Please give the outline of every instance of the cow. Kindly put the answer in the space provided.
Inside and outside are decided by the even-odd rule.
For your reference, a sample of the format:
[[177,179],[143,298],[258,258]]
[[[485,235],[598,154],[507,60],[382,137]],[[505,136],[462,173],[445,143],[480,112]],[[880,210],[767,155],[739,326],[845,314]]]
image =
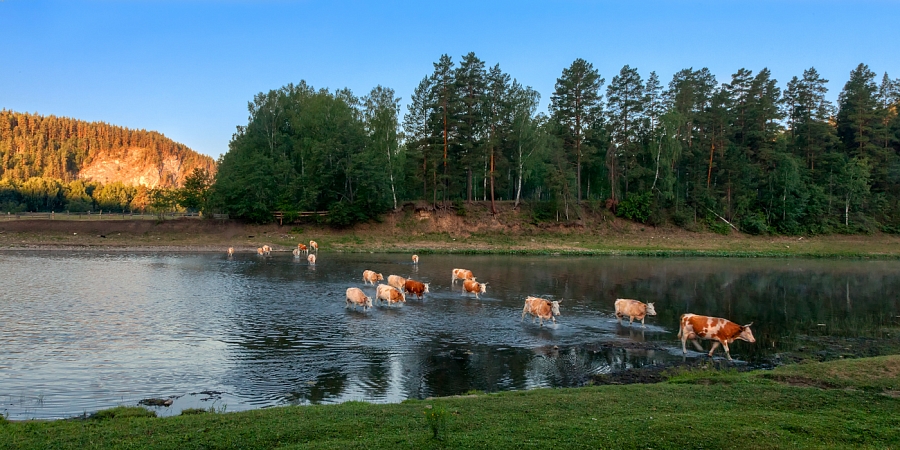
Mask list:
[[315,241],[311,240],[310,239],[309,247],[309,251],[315,250],[316,254],[318,251],[318,245]]
[[456,280],[473,280],[477,279],[472,275],[474,274],[469,270],[456,268],[452,270],[451,286],[454,285]]
[[311,265],[315,265],[316,263],[316,255],[312,254],[311,254],[307,256],[307,260],[310,266]]
[[680,321],[680,329],[678,335],[682,342],[683,354],[686,354],[686,342],[689,338],[699,351],[703,351],[701,345],[697,342],[696,338],[714,340],[712,347],[708,354],[710,358],[718,346],[722,344],[728,360],[732,361],[728,345],[736,340],[742,340],[755,344],[755,339],[750,328],[752,323],[742,326],[728,320],[720,318],[698,315],[688,313],[681,316]]
[[232,257],[234,254],[234,247],[229,247],[227,251],[227,255],[230,257]]
[[308,249],[306,245],[302,243],[299,243],[297,247],[300,252],[304,252],[308,253]]
[[365,295],[361,289],[355,287],[347,288],[346,295],[346,304],[345,308],[352,304],[356,309],[356,306],[362,306],[365,311],[368,308],[372,307],[372,302],[370,298]]
[[392,286],[399,290],[403,290],[406,282],[405,278],[395,275],[389,275],[388,280],[388,285]]
[[653,303],[644,303],[636,300],[628,299],[617,299],[615,302],[615,315],[620,325],[622,316],[628,316],[630,320],[628,326],[632,326],[633,320],[637,319],[641,321],[642,327],[645,327],[644,320],[647,315],[653,316],[657,315]]
[[293,249],[292,253],[295,258],[299,258],[301,253],[300,249],[298,248],[294,249]]
[[258,256],[262,256],[264,255],[264,251],[262,247],[258,247],[257,250],[257,252]]
[[389,304],[401,302],[405,302],[405,295],[399,290],[394,287],[387,285],[383,284],[379,284],[376,288],[376,297],[379,301],[383,300],[388,302]]
[[474,293],[477,300],[479,295],[477,294],[486,292],[486,283],[479,283],[473,279],[468,279],[463,281],[463,290],[462,295],[465,295],[467,293]]
[[377,281],[381,281],[385,279],[382,274],[369,270],[365,270],[363,273],[364,284],[370,284],[375,285]]
[[414,294],[416,295],[417,299],[421,299],[424,295],[424,293],[429,293],[429,283],[422,283],[411,279],[407,279],[405,283],[404,288],[405,293]]
[[271,251],[271,247],[268,245],[264,245],[262,248],[263,252],[265,255],[269,255]]
[[532,317],[532,324],[537,317],[540,321],[540,326],[543,326],[543,320],[552,320],[554,324],[556,323],[555,316],[560,316],[559,307],[560,301],[551,301],[544,299],[530,296],[526,298],[521,320],[524,320],[525,314],[530,314]]
[[414,254],[412,256],[412,262],[415,266],[416,265],[419,263],[419,259],[418,255]]

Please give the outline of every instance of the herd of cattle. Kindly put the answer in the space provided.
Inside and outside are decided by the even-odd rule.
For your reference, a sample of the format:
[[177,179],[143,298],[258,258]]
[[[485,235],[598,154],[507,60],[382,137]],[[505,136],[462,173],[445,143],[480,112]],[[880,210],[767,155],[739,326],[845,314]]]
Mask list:
[[[709,358],[721,344],[728,360],[732,360],[728,344],[740,339],[755,344],[755,339],[749,327],[753,324],[739,325],[726,319],[687,313],[681,316],[678,336],[681,340],[683,354],[687,354],[686,343],[689,339],[700,352],[704,351],[697,339],[713,340],[712,347],[708,354]],[[429,293],[429,284],[395,275],[388,275],[387,284],[376,283],[384,280],[383,274],[366,269],[361,276],[365,285],[371,284],[376,287],[375,298],[379,303],[395,304],[406,301],[406,294],[415,295],[417,299],[423,298],[425,293]],[[615,304],[615,315],[619,325],[623,317],[629,317],[629,327],[636,320],[640,320],[643,328],[646,316],[653,316],[657,314],[653,303],[645,303],[631,299],[616,299]],[[526,298],[521,320],[527,315],[532,316],[532,323],[538,318],[541,327],[546,319],[556,323],[555,317],[560,315],[559,306],[562,300],[554,301],[530,296]],[[451,277],[451,290],[457,281],[462,281],[462,295],[473,294],[477,300],[479,293],[486,293],[487,283],[478,283],[471,270],[454,268]],[[359,287],[351,287],[346,290],[346,306],[361,307],[365,310],[373,306],[373,301]],[[294,258],[299,258],[304,252],[310,265],[315,265],[318,246],[316,242],[311,240],[308,247],[301,243],[293,251]],[[258,256],[270,255],[271,246],[265,245],[257,249]],[[419,262],[418,255],[412,255],[412,263],[416,266]],[[229,247],[227,252],[229,257],[234,255],[234,247]]]

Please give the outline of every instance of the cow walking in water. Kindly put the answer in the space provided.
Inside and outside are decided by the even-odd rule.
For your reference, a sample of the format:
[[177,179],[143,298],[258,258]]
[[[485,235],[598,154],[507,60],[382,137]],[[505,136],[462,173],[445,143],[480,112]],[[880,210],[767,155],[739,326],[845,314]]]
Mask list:
[[723,346],[727,359],[732,360],[728,345],[736,340],[742,340],[755,344],[755,339],[750,329],[751,323],[743,326],[722,318],[697,315],[688,313],[681,316],[680,321],[680,329],[678,335],[682,342],[683,354],[686,354],[686,342],[689,338],[698,351],[704,351],[696,339],[714,340],[712,347],[707,356],[711,357],[720,344]]
[[315,250],[316,254],[318,251],[318,245],[315,241],[311,240],[310,239],[309,247],[309,251]]
[[405,282],[404,289],[405,293],[412,294],[416,295],[417,299],[421,299],[424,295],[424,293],[429,293],[429,283],[422,283],[408,278]]
[[233,257],[234,253],[234,247],[229,247],[227,251],[227,256],[229,257]]
[[369,270],[365,270],[363,273],[364,284],[370,284],[375,285],[377,281],[381,281],[385,279],[382,274]]
[[520,321],[523,320],[526,314],[530,314],[532,317],[532,324],[536,318],[540,319],[540,326],[543,326],[543,320],[552,320],[554,324],[556,323],[555,316],[560,316],[559,307],[560,301],[551,301],[544,299],[530,296],[525,299],[525,303]]
[[368,308],[372,307],[372,302],[370,298],[365,295],[361,289],[355,287],[347,288],[346,295],[346,304],[345,308],[352,304],[354,307],[358,306],[362,306],[365,311]]
[[456,268],[452,270],[451,286],[453,286],[457,280],[476,280],[471,270],[461,269]]
[[386,301],[390,304],[401,302],[405,302],[405,295],[399,290],[391,286],[383,284],[379,284],[376,288],[376,297],[378,300],[382,300]]
[[315,265],[316,263],[316,255],[312,254],[310,254],[309,256],[308,254],[307,260],[310,266],[311,265]]
[[642,327],[645,327],[644,320],[647,315],[653,316],[657,315],[653,303],[644,303],[636,300],[628,299],[617,299],[615,302],[615,314],[619,324],[621,324],[621,319],[624,315],[629,317],[629,325],[633,324],[633,320],[637,319],[641,321]]
[[308,249],[306,245],[301,243],[299,243],[297,247],[300,252],[308,253]]
[[264,245],[262,248],[263,252],[265,255],[269,255],[271,251],[271,247],[268,245]]
[[293,249],[292,253],[294,257],[299,259],[301,252],[299,248],[294,248],[296,249]]
[[478,298],[478,293],[486,293],[486,283],[479,283],[473,279],[468,279],[463,282],[463,290],[462,295],[465,295],[467,293],[474,293],[477,300]]
[[418,255],[414,254],[413,256],[412,254],[412,262],[415,266],[416,265],[419,263],[419,259]]
[[395,275],[389,275],[387,284],[397,289],[402,291],[405,287],[406,279],[402,277]]

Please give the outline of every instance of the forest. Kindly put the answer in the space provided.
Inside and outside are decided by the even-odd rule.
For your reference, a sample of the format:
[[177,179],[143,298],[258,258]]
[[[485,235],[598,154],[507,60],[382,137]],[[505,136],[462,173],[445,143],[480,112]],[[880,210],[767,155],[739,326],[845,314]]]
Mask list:
[[[196,208],[196,190],[184,189],[184,184],[209,185],[215,166],[211,158],[197,153],[157,132],[130,129],[99,122],[89,122],[63,117],[13,112],[0,109],[0,212],[43,211],[144,211],[149,208],[172,210],[181,203]],[[142,166],[161,167],[166,159],[176,158],[186,172],[180,178],[171,173],[160,179],[160,184],[153,189],[118,181],[103,183],[82,179],[78,174],[96,158],[130,160],[135,148],[146,149],[141,155],[146,160],[133,162]]]
[[401,118],[400,99],[392,89],[378,86],[360,98],[347,89],[328,91],[301,82],[256,95],[250,103],[248,123],[238,128],[220,161],[206,207],[254,222],[270,222],[275,209],[286,212],[328,210],[328,222],[338,227],[369,220],[408,201],[426,202],[436,208],[457,209],[472,201],[511,203],[515,208],[526,202],[536,220],[577,220],[590,211],[605,209],[627,219],[654,225],[667,223],[689,229],[789,234],[900,232],[900,79],[878,76],[863,63],[851,71],[835,105],[827,99],[827,81],[812,67],[781,86],[766,67],[755,72],[741,68],[722,83],[706,68],[681,70],[665,85],[653,71],[643,78],[637,69],[626,65],[608,81],[587,61],[579,58],[560,72],[547,111],[539,111],[541,94],[469,52],[457,62],[443,54],[413,91]]

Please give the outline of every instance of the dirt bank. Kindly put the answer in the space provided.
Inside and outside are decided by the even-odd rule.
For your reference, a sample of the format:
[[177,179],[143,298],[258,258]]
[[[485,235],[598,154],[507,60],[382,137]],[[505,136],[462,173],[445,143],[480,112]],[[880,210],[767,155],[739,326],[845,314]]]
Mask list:
[[223,251],[231,245],[241,252],[253,250],[268,243],[277,251],[290,251],[298,243],[316,239],[323,251],[428,252],[510,252],[603,254],[753,256],[900,257],[900,237],[887,234],[811,236],[752,236],[736,232],[726,235],[702,231],[694,232],[671,226],[652,227],[620,219],[603,212],[568,222],[536,222],[529,211],[514,209],[508,204],[496,216],[489,214],[487,204],[476,203],[461,209],[436,210],[425,205],[408,204],[401,211],[385,215],[380,222],[361,224],[351,229],[339,230],[313,223],[256,225],[227,220],[208,220],[192,218],[159,221],[118,218],[98,220],[63,220],[0,218],[0,249],[63,249],[94,248],[110,250]]

